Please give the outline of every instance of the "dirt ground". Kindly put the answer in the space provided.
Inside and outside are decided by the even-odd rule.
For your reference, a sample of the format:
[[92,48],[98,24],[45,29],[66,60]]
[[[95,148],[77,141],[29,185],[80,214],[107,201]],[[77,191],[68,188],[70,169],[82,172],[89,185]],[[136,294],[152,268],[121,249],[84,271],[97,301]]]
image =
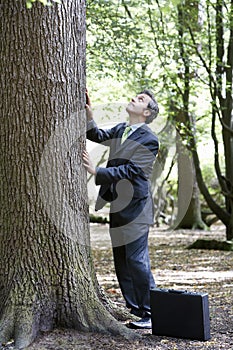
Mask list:
[[[209,349],[214,350],[222,349],[233,350],[233,252],[228,252],[209,250],[190,250],[185,248],[199,238],[212,238],[225,240],[224,226],[216,225],[209,231],[198,231],[184,230],[170,231],[165,228],[151,228],[149,243],[152,269],[158,288],[169,288],[208,293],[210,316],[211,339],[205,342],[194,340],[173,338],[153,335],[151,330],[134,331],[141,335],[141,339],[130,341],[117,337],[93,333],[82,333],[77,331],[58,329],[50,333],[45,334],[30,346],[28,350],[99,350],[105,349],[110,350],[120,349],[129,350],[147,350],[154,349],[177,350]],[[102,288],[117,307],[124,309],[124,304],[114,271],[111,248],[108,233],[108,225],[92,224],[91,229],[91,240],[98,280]],[[13,350],[13,343],[1,348],[0,349]]]

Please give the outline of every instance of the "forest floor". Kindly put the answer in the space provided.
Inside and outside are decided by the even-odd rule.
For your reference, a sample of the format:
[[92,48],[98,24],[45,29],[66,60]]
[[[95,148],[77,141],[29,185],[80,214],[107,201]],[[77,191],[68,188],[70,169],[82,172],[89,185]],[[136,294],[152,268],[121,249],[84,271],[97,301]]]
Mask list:
[[[134,331],[140,334],[141,338],[134,341],[129,341],[118,336],[112,336],[95,333],[84,333],[72,330],[57,329],[40,337],[27,349],[32,350],[101,350],[105,349],[110,350],[120,349],[129,350],[150,350],[154,349],[177,350],[209,349],[214,350],[222,349],[233,350],[233,252],[227,252],[212,250],[206,250],[186,249],[188,245],[192,243],[199,238],[205,239],[212,238],[221,240],[225,239],[224,227],[220,225],[214,225],[210,231],[186,230],[169,231],[164,227],[151,229],[149,241],[152,270],[158,287],[208,293],[210,317],[211,339],[207,341],[192,340],[153,335],[151,330],[140,330]],[[107,225],[93,224],[91,228],[91,239],[97,276],[100,284],[114,304],[120,309],[124,309],[124,302],[122,298],[115,274],[114,269]],[[1,349],[8,350],[15,349],[9,343],[8,346]]]

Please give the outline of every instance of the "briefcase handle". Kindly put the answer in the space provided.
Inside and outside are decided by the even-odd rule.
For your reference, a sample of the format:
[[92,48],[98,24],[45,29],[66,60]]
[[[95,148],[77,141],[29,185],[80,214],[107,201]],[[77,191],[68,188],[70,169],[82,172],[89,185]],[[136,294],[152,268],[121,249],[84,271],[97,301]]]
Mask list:
[[180,294],[187,293],[187,291],[180,290],[168,289],[168,292],[171,293]]

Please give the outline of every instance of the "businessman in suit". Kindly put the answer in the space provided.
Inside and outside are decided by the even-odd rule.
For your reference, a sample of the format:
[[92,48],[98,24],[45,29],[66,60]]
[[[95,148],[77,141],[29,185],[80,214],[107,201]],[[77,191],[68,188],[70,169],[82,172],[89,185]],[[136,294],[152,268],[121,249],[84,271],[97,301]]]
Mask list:
[[131,99],[126,108],[129,118],[129,123],[121,123],[107,130],[99,129],[93,119],[90,99],[87,92],[86,112],[87,116],[87,138],[92,141],[103,144],[110,147],[109,158],[106,167],[95,167],[86,151],[82,154],[84,165],[88,172],[94,175],[96,185],[101,185],[95,209],[100,210],[106,203],[110,202],[110,231],[116,275],[127,307],[131,313],[139,317],[139,320],[128,324],[129,328],[151,328],[150,295],[150,290],[156,286],[151,272],[148,248],[148,240],[149,226],[153,224],[153,204],[150,186],[150,177],[159,146],[157,138],[148,126],[157,116],[159,109],[153,94],[148,90],[144,90],[135,97]]

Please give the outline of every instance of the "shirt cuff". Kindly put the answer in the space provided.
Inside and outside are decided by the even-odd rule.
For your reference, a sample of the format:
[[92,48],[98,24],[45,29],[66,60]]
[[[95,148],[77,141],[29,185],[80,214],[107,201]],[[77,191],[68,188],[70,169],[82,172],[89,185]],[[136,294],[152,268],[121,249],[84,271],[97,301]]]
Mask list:
[[100,182],[101,176],[101,168],[100,167],[96,167],[95,183],[97,185],[102,185],[101,180]]
[[92,129],[96,126],[96,124],[94,120],[90,120],[92,121],[87,121],[86,127],[87,131],[91,130]]

